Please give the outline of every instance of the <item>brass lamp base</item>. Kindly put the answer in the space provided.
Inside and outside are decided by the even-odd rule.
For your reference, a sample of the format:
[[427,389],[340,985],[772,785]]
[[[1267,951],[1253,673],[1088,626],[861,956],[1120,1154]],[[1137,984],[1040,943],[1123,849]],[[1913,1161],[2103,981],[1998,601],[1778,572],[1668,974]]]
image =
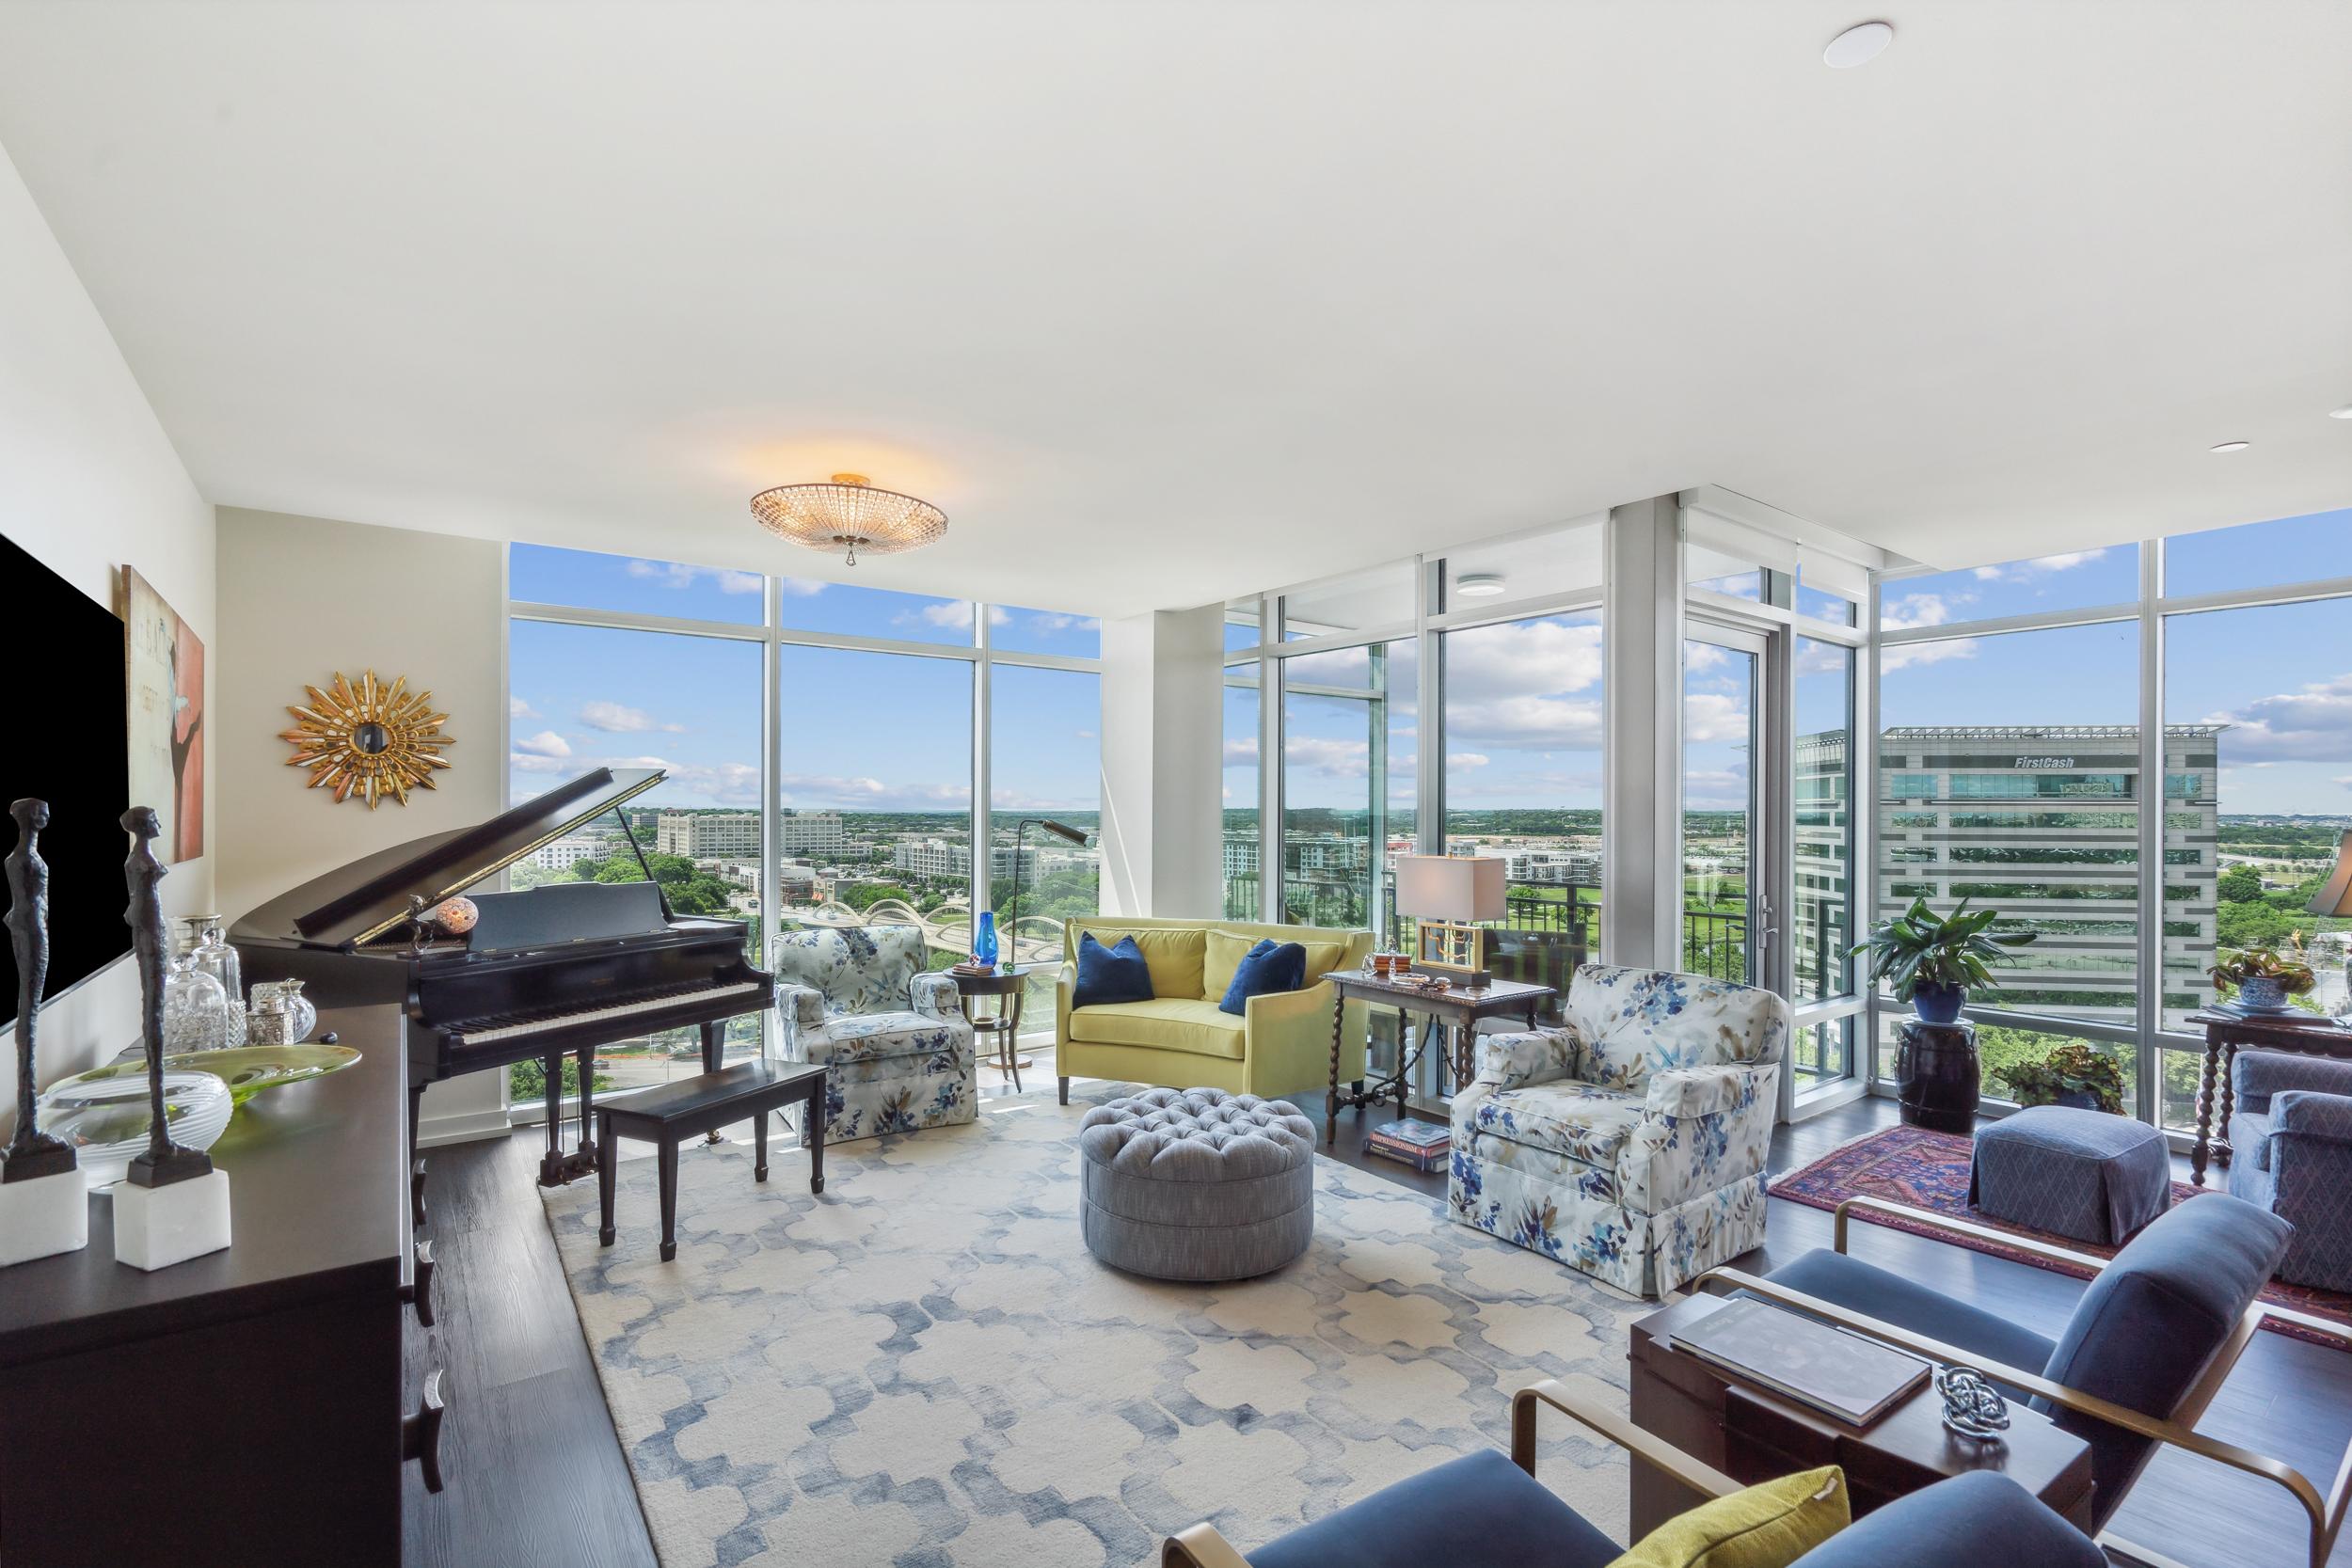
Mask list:
[[1419,924],[1415,970],[1445,975],[1470,990],[1483,990],[1491,980],[1484,966],[1485,928],[1474,925],[1450,922],[1424,921]]

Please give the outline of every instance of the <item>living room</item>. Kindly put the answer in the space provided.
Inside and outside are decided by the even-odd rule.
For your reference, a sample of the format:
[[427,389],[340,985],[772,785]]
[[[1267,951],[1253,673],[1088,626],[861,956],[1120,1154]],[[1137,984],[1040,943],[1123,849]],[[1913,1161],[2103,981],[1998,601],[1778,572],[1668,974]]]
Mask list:
[[1804,1562],[2329,1562],[2352,1485],[2352,7],[2299,4],[1489,6],[261,4],[0,7],[0,527],[20,607],[5,784],[11,1093],[0,1109],[0,1562],[783,1563]]

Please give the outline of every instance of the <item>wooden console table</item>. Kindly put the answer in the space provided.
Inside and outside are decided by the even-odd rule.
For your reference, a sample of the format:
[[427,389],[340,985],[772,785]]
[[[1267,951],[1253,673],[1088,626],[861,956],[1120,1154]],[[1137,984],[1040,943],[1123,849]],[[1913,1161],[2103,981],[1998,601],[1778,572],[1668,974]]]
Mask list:
[[1499,979],[1478,990],[1455,988],[1432,992],[1358,970],[1333,972],[1326,976],[1334,987],[1330,1074],[1327,1102],[1327,1146],[1336,1142],[1336,1117],[1342,1107],[1359,1109],[1393,1097],[1400,1118],[1406,1114],[1407,1075],[1421,1050],[1406,1048],[1405,1031],[1400,1031],[1398,1066],[1391,1079],[1354,1092],[1343,1092],[1338,1082],[1343,1035],[1345,1005],[1352,1000],[1390,1006],[1406,1015],[1420,1014],[1453,1032],[1449,1064],[1453,1085],[1461,1085],[1474,1076],[1474,1031],[1476,1021],[1488,1017],[1522,1017],[1532,1028],[1543,1005],[1558,994],[1551,987]]
[[[1829,1464],[1843,1466],[1856,1516],[1940,1481],[1970,1470],[1990,1469],[2007,1474],[2068,1520],[2090,1534],[2092,1482],[2089,1446],[2017,1399],[2010,1402],[2010,1426],[1998,1442],[1981,1444],[1950,1434],[1941,1424],[1941,1400],[1930,1383],[1866,1428],[1856,1428],[1747,1383],[1673,1344],[1675,1332],[1728,1305],[1731,1297],[1698,1293],[1636,1322],[1630,1333],[1630,1417],[1636,1425],[1747,1485]],[[1705,1499],[1635,1455],[1631,1461],[1630,1529],[1636,1539]]]
[[2239,1048],[2282,1051],[2352,1059],[2352,1032],[2328,1016],[2297,1013],[2252,1017],[2202,1009],[2188,1016],[2187,1023],[2204,1028],[2206,1038],[2196,1104],[2195,1138],[2190,1155],[2193,1183],[2203,1185],[2209,1163],[2227,1168],[2233,1157],[2228,1126],[2234,1108],[2232,1065]]

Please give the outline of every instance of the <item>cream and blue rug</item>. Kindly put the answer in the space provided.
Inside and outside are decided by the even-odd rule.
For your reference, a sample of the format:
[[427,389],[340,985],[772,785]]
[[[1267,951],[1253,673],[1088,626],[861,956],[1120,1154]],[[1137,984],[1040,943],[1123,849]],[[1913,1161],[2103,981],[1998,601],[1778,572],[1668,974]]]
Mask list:
[[[1073,1138],[1085,1103],[1058,1107],[1050,1094],[986,1102],[977,1124],[828,1149],[826,1194],[812,1197],[801,1150],[774,1148],[769,1183],[753,1183],[747,1148],[690,1148],[681,1162],[677,1259],[660,1263],[654,1162],[632,1159],[621,1168],[617,1245],[598,1248],[594,1182],[548,1193],[548,1213],[656,1546],[666,1568],[725,1564],[1126,1568],[1153,1561],[1162,1536],[1206,1517],[1245,1551],[1394,1481],[1481,1446],[1507,1449],[1511,1391],[1539,1376],[1556,1376],[1622,1412],[1628,1325],[1647,1307],[1451,1221],[1435,1199],[1319,1157],[1313,1249],[1279,1274],[1232,1285],[1172,1285],[1122,1275],[1095,1261],[1079,1238]],[[1578,1436],[1557,1417],[1549,1419],[1541,1478],[1618,1540],[1625,1534],[1624,1454]]]

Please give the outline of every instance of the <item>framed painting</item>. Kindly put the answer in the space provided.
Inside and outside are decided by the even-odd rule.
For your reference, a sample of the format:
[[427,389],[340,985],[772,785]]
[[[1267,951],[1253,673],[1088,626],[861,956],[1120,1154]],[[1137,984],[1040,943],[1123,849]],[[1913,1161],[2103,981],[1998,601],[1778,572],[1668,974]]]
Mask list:
[[198,636],[135,569],[122,567],[125,638],[130,800],[155,809],[163,831],[153,848],[167,863],[194,860],[203,855],[205,648]]

